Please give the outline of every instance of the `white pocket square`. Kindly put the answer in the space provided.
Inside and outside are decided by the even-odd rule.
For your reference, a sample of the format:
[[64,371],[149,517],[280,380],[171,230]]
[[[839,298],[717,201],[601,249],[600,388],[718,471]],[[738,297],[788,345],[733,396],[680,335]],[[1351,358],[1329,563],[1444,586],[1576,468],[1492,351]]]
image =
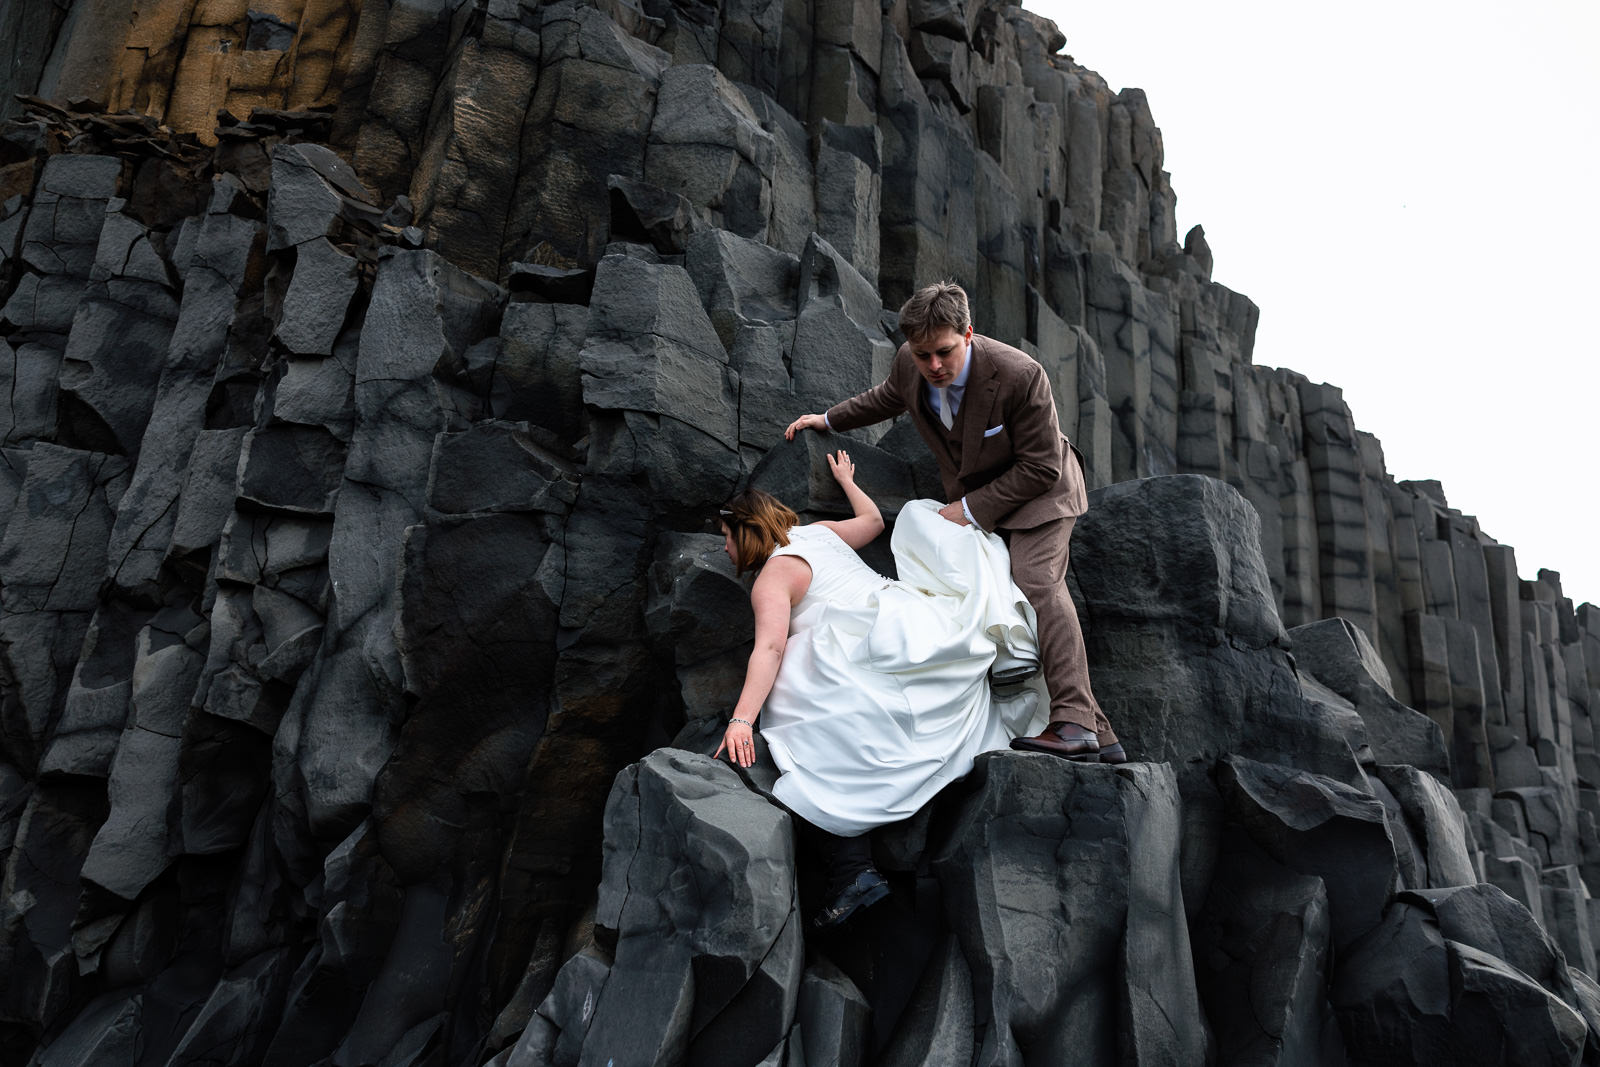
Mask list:
[[994,436],[1000,433],[1004,428],[1003,424],[985,430],[983,436],[986,438]]

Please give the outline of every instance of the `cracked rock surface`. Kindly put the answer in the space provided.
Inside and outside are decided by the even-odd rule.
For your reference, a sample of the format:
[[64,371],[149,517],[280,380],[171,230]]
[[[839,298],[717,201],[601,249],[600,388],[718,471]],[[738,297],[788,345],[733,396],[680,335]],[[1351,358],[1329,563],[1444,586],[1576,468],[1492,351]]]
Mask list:
[[[0,445],[0,1062],[51,1064],[1021,1064],[1600,1063],[1593,887],[1600,887],[1600,609],[1564,598],[1556,571],[1521,579],[1516,558],[1430,482],[1396,482],[1334,387],[1254,361],[1255,305],[1214,281],[1205,233],[1179,234],[1152,103],[1065,56],[1059,29],[1023,8],[994,2],[644,4],[576,0],[242,8],[64,0],[0,13]],[[805,932],[821,892],[818,846],[770,801],[771,761],[741,773],[710,760],[750,652],[749,596],[721,553],[714,512],[738,485],[756,484],[818,520],[845,508],[817,453],[846,444],[887,516],[939,487],[925,448],[906,424],[782,443],[787,422],[879,381],[900,340],[894,311],[916,286],[946,276],[969,288],[978,329],[1037,357],[1095,491],[1074,536],[1072,572],[1095,688],[1137,762],[1115,768],[1000,751],[873,845],[892,894],[840,934]],[[886,537],[864,554],[886,573]]]

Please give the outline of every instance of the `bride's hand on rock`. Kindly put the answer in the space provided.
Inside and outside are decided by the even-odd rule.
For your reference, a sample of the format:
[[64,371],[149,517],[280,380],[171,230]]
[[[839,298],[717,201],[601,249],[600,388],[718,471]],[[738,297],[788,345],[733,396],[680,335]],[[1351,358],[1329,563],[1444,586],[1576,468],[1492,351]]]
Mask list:
[[841,449],[835,454],[828,454],[827,459],[832,473],[838,483],[842,486],[847,486],[854,483],[855,466],[846,451]]
[[731,763],[747,768],[753,765],[755,758],[752,727],[741,722],[730,722],[725,732],[723,740],[713,757],[719,759],[726,749]]

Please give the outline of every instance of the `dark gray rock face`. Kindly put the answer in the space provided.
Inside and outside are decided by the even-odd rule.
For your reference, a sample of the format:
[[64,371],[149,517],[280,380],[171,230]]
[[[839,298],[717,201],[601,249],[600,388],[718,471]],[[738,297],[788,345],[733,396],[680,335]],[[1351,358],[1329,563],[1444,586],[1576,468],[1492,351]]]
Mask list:
[[[1211,280],[1212,252],[1198,227],[1180,246],[1151,103],[1062,55],[1063,34],[1030,11],[985,0],[869,6],[831,3],[363,5],[290,22],[266,12],[218,25],[210,8],[65,0],[0,12],[1,99],[36,91],[0,129],[0,1051],[0,1062],[468,1063],[1019,1063],[1600,1062],[1592,887],[1600,884],[1600,610],[1565,599],[1556,572],[1521,581],[1515,557],[1427,482],[1396,483],[1334,387],[1254,362],[1255,306]],[[740,484],[768,487],[813,520],[845,509],[819,453],[847,445],[885,515],[941,489],[927,450],[907,423],[779,443],[788,422],[880,381],[899,340],[893,307],[938,276],[969,288],[978,329],[1036,356],[1097,492],[1074,537],[1073,570],[1096,690],[1138,762],[1120,770],[1003,753],[875,844],[894,893],[842,936],[801,938],[800,917],[817,902],[815,850],[769,802],[773,762],[737,774],[707,761],[740,685],[751,641],[748,590],[722,556],[714,510]],[[865,555],[888,572],[886,538]]]
[[1448,781],[1449,773],[1448,753],[1438,724],[1396,700],[1387,668],[1364,633],[1343,619],[1334,618],[1296,627],[1289,632],[1297,670],[1348,702],[1359,717],[1368,744],[1378,762],[1410,765]]
[[[620,774],[606,807],[606,857],[595,916],[595,938],[610,957],[608,971],[594,979],[581,1004],[553,993],[538,1012],[561,1030],[556,1061],[658,1063],[721,1061],[755,1063],[783,1041],[802,1002],[812,1016],[829,1014],[824,993],[805,994],[813,979],[800,980],[804,963],[792,842],[787,814],[746,789],[728,766],[675,750],[662,750]],[[560,973],[557,991],[569,970],[592,971],[589,957],[579,956]]]
[[1366,793],[1317,775],[1231,756],[1218,765],[1218,783],[1229,814],[1267,855],[1291,870],[1318,877],[1326,888],[1333,946],[1340,951],[1371,929],[1385,910],[1395,875],[1394,855],[1381,802]]
[[[1176,861],[1180,826],[1176,781],[1168,767],[1084,768],[1046,757],[997,752],[982,758],[962,795],[948,798],[949,829],[943,843],[929,841],[928,855],[952,939],[933,957],[884,1050],[873,1048],[870,1002],[850,975],[824,958],[804,970],[799,905],[788,816],[749,789],[724,765],[668,748],[621,773],[607,805],[606,855],[591,949],[572,957],[543,1003],[510,1062],[763,1062],[775,1048],[843,1065],[878,1062],[1013,1062],[1026,1055],[1053,1058],[1084,1050],[1129,1063],[1201,1063],[1207,1048],[1182,914]],[[1128,886],[1108,902],[1101,886]]]
[[1328,1017],[1325,993],[1331,960],[1329,895],[1320,877],[1297,873],[1272,860],[1246,839],[1228,839],[1202,920],[1196,926],[1194,941],[1196,980],[1216,1038],[1219,1063],[1291,1064],[1341,1061],[1338,1029]]
[[[1273,604],[1253,530],[1254,516],[1242,498],[1213,480],[1184,476],[1128,482],[1097,491],[1074,539],[1075,576],[1083,598],[1090,642],[1114,671],[1117,631],[1168,631],[1176,653],[1216,650],[1222,656],[1260,652],[1263,695],[1280,703],[1266,707],[1298,712],[1298,692],[1273,693],[1273,677],[1294,678],[1281,651],[1287,644]],[[1127,687],[1106,684],[1108,701],[1125,700],[1129,708],[1116,710],[1134,745],[1153,754],[1191,746],[1190,737],[1217,735],[1214,744],[1222,752],[1237,747],[1247,726],[1243,709],[1226,707],[1202,714],[1230,716],[1227,720],[1186,722],[1180,715],[1144,737],[1144,716],[1132,697],[1118,697]],[[1172,729],[1187,731],[1188,736],[1174,735]]]
[[1183,871],[1186,904],[1192,916],[1206,897],[1227,815],[1211,776],[1218,761],[1231,752],[1358,786],[1362,776],[1339,721],[1302,696],[1273,603],[1254,530],[1254,513],[1240,495],[1217,481],[1192,475],[1125,482],[1095,492],[1073,538],[1073,575],[1082,594],[1081,608],[1097,697],[1130,750],[1153,760],[1170,761],[1177,769],[1184,800]]
[[[1169,767],[1079,768],[1050,756],[985,756],[971,776],[975,794],[964,806],[948,841],[935,858],[951,921],[973,974],[975,1062],[1015,1062],[1024,1055],[1144,1063],[1198,1063],[1206,1057],[1206,1032],[1196,995],[1177,866],[1181,829],[1177,783]],[[1108,884],[1123,888],[1110,897],[1099,888]]]
[[1331,994],[1352,1062],[1579,1063],[1583,1055],[1587,1026],[1581,1013],[1515,967],[1468,944],[1449,939],[1423,908],[1398,902],[1380,925],[1353,949],[1336,973]]

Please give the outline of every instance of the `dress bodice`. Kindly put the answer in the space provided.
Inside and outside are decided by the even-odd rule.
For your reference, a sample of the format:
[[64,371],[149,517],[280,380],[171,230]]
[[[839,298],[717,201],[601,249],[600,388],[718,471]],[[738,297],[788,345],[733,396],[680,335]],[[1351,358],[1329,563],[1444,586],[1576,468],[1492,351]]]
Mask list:
[[886,587],[891,580],[871,569],[831,528],[817,524],[793,527],[788,530],[789,544],[774,549],[771,556],[790,555],[804,559],[812,569],[811,582],[804,597],[792,608],[791,619],[797,618],[808,609],[820,603],[835,607],[855,607],[865,604],[872,594]]

